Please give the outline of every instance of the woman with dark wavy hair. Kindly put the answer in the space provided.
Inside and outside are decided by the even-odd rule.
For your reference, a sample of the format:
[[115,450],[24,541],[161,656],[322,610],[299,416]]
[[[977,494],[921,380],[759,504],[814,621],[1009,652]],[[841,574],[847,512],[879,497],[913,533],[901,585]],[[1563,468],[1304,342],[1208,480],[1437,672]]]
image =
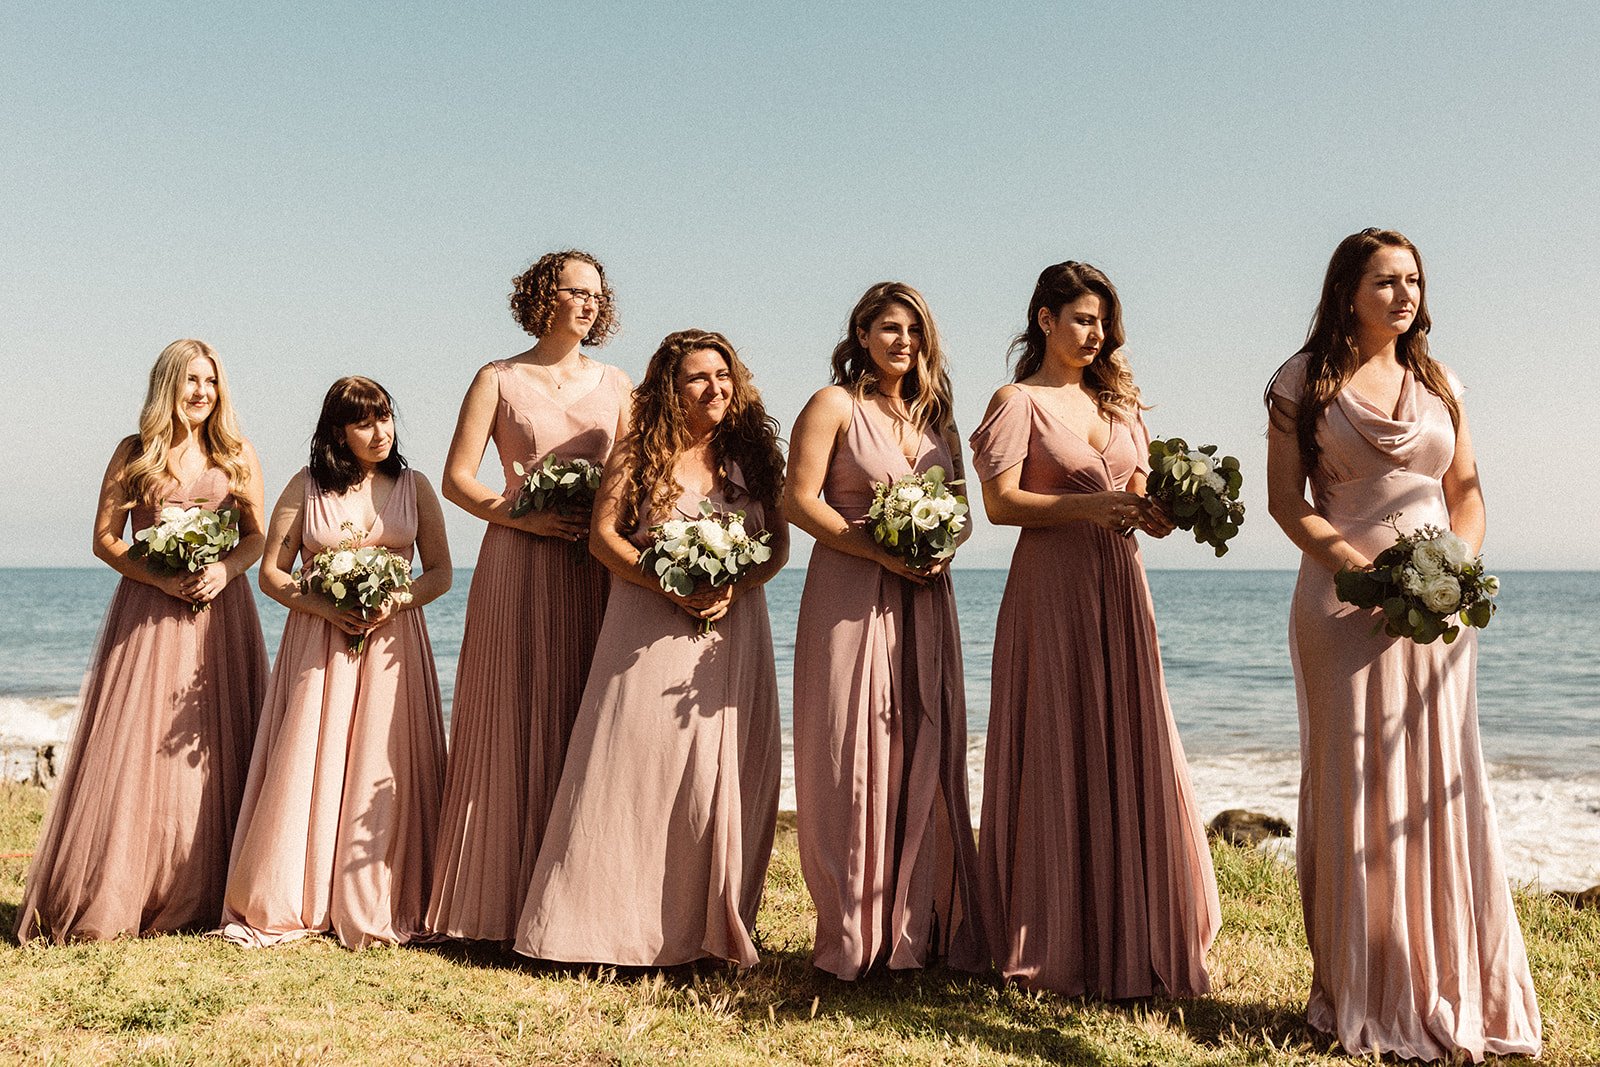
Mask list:
[[[428,922],[434,933],[457,938],[509,942],[541,842],[604,611],[608,582],[605,569],[582,549],[591,525],[588,512],[549,510],[511,515],[522,481],[513,464],[530,469],[548,457],[604,464],[625,428],[629,378],[620,370],[588,357],[582,347],[602,345],[616,330],[615,297],[597,258],[570,249],[545,255],[514,280],[510,301],[514,318],[538,342],[526,352],[483,366],[466,394],[447,458],[442,491],[447,499],[488,524],[472,577],[452,708],[449,768]],[[502,489],[480,482],[479,469],[489,440],[495,443],[504,477]]]
[[1453,530],[1476,556],[1485,533],[1484,506],[1458,378],[1429,355],[1425,273],[1415,245],[1395,230],[1367,229],[1343,239],[1332,255],[1306,344],[1275,373],[1267,389],[1269,509],[1304,555],[1291,609],[1289,641],[1299,703],[1302,763],[1296,862],[1314,966],[1307,1021],[1359,1056],[1373,1051],[1426,1060],[1540,1053],[1541,1020],[1504,868],[1479,738],[1475,695],[1476,631],[1465,627],[1453,643],[1420,644],[1372,630],[1375,613],[1338,601],[1333,577],[1341,568],[1364,568],[1396,538],[1385,517],[1397,512],[1403,531],[1429,524]]
[[[774,838],[781,754],[773,648],[763,585],[787,560],[788,534],[780,503],[784,474],[774,421],[767,415],[747,369],[725,336],[689,329],[664,338],[633,397],[631,429],[606,471],[596,504],[590,547],[615,580],[548,827],[519,923],[516,951],[546,960],[664,967],[709,957],[749,966],[757,962],[752,934]],[[743,511],[747,530],[772,534],[772,556],[735,584],[682,596],[665,590],[638,565],[654,525],[672,518],[698,519],[703,501],[719,512]]]
[[989,520],[1021,528],[996,626],[980,843],[980,877],[989,891],[990,948],[1002,974],[1029,987],[1115,999],[1203,994],[1210,988],[1204,958],[1221,919],[1208,846],[1165,688],[1151,598],[1134,530],[1159,537],[1173,530],[1167,514],[1144,496],[1149,437],[1126,354],[1119,296],[1107,277],[1090,265],[1068,261],[1042,271],[1013,350],[1019,353],[1014,383],[998,390],[971,441]]

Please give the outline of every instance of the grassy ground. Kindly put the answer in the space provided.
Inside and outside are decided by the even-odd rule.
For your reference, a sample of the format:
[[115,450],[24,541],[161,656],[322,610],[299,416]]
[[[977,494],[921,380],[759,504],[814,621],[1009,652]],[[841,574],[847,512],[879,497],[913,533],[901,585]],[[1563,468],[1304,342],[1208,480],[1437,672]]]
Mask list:
[[[1043,996],[939,970],[845,984],[820,976],[807,964],[811,920],[791,828],[781,832],[760,923],[761,963],[743,976],[716,965],[650,973],[540,968],[492,951],[461,948],[347,951],[322,938],[257,952],[198,937],[169,937],[62,948],[0,948],[0,1061],[22,1063],[508,1063],[909,1064],[1348,1064],[1302,1024],[1301,1010],[1310,973],[1292,877],[1267,858],[1221,845],[1214,851],[1225,924],[1210,957],[1215,993],[1197,1001],[1112,1006]],[[1525,893],[1517,899],[1545,1019],[1546,1064],[1600,1063],[1600,914]],[[32,848],[43,809],[43,793],[27,787],[0,785],[0,852]],[[0,930],[13,929],[26,862],[0,859]]]

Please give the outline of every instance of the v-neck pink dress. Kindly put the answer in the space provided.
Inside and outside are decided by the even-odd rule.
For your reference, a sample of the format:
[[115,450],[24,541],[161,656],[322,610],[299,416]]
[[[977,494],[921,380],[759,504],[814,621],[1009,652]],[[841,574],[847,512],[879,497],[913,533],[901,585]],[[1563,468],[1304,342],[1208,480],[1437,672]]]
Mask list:
[[[980,871],[990,901],[990,949],[1002,974],[1029,987],[1112,998],[1199,995],[1210,989],[1204,958],[1221,920],[1208,844],[1166,692],[1152,605],[1137,541],[1085,521],[1021,529],[996,627],[980,844]],[[1091,493],[1125,489],[1136,470],[1145,470],[1148,435],[1142,422],[1115,421],[1103,451],[1093,447],[1020,387],[1015,386],[972,436],[975,471],[985,481],[1021,463],[1020,488],[1040,494]]]
[[[923,967],[941,957],[967,970],[985,967],[977,881],[978,866],[967,791],[967,733],[959,627],[950,575],[920,587],[868,560],[818,545],[812,551],[799,611],[794,660],[794,754],[801,867],[817,911],[814,964],[839,977],[853,980],[878,963],[893,969]],[[826,502],[851,524],[864,525],[875,485],[938,466],[953,478],[955,468],[944,437],[930,428],[923,432],[914,463],[907,460],[892,432],[860,402],[853,400],[851,418],[829,464],[823,487]]]
[[[1464,627],[1456,642],[1424,645],[1371,632],[1375,614],[1338,601],[1331,571],[1306,555],[1294,595],[1288,634],[1300,715],[1302,770],[1296,852],[1306,930],[1315,965],[1307,1020],[1357,1055],[1375,1051],[1428,1060],[1463,1054],[1480,1061],[1485,1054],[1537,1055],[1541,1046],[1541,1019],[1502,859],[1496,820],[1481,753],[1475,694],[1477,631]],[[1401,529],[1450,525],[1441,480],[1454,459],[1456,434],[1444,403],[1408,372],[1395,411],[1383,412],[1346,387],[1320,417],[1316,437],[1322,452],[1310,480],[1314,509],[1369,559],[1395,542],[1384,516],[1399,511]],[[1270,385],[1271,402],[1279,415],[1292,420],[1300,402],[1308,356],[1289,359]],[[1451,389],[1460,398],[1460,382],[1448,374]]]
[[[228,857],[267,674],[265,647],[249,578],[241,575],[201,612],[154,587],[124,576],[112,596],[84,681],[67,767],[57,788],[28,875],[15,933],[22,942],[41,937],[59,943],[213,927],[220,912]],[[210,467],[187,486],[174,485],[162,505],[237,508],[225,471]],[[159,509],[141,504],[130,513],[133,532],[153,525]]]
[[[422,608],[404,610],[370,633],[362,653],[351,653],[348,635],[323,618],[302,611],[289,612],[272,675],[233,848],[223,912],[223,935],[246,946],[268,945],[319,932],[331,932],[347,947],[360,948],[375,942],[404,944],[421,933],[443,782],[444,742],[438,681]],[[344,495],[320,492],[307,472],[301,555],[304,562],[346,537],[345,521],[359,530],[367,524]],[[361,544],[382,546],[411,559],[417,531],[415,472],[404,470]]]
[[[440,844],[428,914],[430,930],[454,938],[508,941],[515,936],[517,919],[544,833],[605,609],[610,576],[579,544],[538,536],[497,523],[489,523],[472,576],[451,714],[451,742]],[[512,464],[531,466],[548,455],[603,464],[610,456],[619,415],[630,399],[625,375],[606,365],[598,385],[563,409],[532,382],[527,370],[503,360],[493,364],[500,390],[491,431],[510,497],[522,483]]]
[[[631,583],[614,584],[550,821],[521,914],[515,950],[538,959],[638,966],[669,966],[709,957],[751,966],[758,960],[752,936],[772,850],[780,783],[781,741],[774,656],[765,592],[759,587],[743,594],[709,633],[665,596]],[[718,511],[742,510],[751,531],[765,529],[764,508],[746,494],[734,468],[711,501]],[[698,499],[686,493],[676,502],[677,517],[699,518]],[[650,543],[649,525],[673,516],[657,514],[631,537],[641,550]]]

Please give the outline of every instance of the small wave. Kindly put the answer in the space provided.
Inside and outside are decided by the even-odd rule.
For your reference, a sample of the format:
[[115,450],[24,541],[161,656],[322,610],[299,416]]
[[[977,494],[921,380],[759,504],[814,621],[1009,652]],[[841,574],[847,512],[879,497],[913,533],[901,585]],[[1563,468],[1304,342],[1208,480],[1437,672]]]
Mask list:
[[63,742],[69,739],[75,720],[78,706],[76,697],[25,697],[3,696],[0,700],[0,745],[15,746]]

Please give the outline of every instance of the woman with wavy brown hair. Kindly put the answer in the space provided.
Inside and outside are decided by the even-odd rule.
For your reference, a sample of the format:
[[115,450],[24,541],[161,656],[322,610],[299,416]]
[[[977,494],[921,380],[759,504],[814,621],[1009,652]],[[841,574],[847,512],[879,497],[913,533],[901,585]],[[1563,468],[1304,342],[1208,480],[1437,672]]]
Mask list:
[[[522,480],[514,465],[529,469],[547,457],[604,464],[626,426],[626,400],[632,384],[622,371],[586,356],[581,346],[603,344],[617,328],[614,295],[598,259],[572,249],[545,255],[514,280],[510,301],[514,318],[538,341],[531,349],[480,368],[465,398],[446,462],[442,486],[444,497],[488,523],[471,581],[452,709],[450,750],[443,813],[428,913],[429,928],[441,936],[509,942],[547,821],[605,606],[608,583],[605,569],[582,550],[591,523],[587,512],[548,510],[511,515]],[[495,443],[504,477],[503,488],[490,488],[477,476],[489,440]]]
[[[236,581],[263,554],[262,473],[253,448],[239,433],[220,356],[199,340],[178,340],[164,348],[151,371],[138,432],[119,443],[106,470],[95,518],[94,554],[123,576],[111,600],[84,682],[69,758],[29,872],[16,932],[20,941],[41,937],[60,942],[213,927],[220,913],[228,858],[267,672],[265,646],[249,582]],[[129,554],[128,532],[152,526],[163,506],[237,510],[241,540],[222,560],[190,574],[163,577]]]
[[817,912],[814,964],[849,981],[880,964],[895,969],[924,967],[940,957],[969,970],[984,966],[975,851],[967,790],[965,701],[955,600],[946,560],[918,571],[879,545],[865,527],[876,486],[939,466],[962,492],[962,456],[938,329],[920,292],[900,282],[870,286],[852,311],[832,358],[832,384],[813,396],[794,426],[785,509],[815,541],[800,607],[794,663],[795,786],[802,869]]
[[[539,959],[664,967],[712,956],[748,967],[757,961],[752,934],[772,848],[780,777],[781,748],[773,649],[763,585],[787,560],[788,534],[780,502],[784,475],[776,429],[733,346],[721,334],[689,329],[664,338],[633,397],[631,429],[606,471],[596,504],[590,548],[616,579],[548,827],[519,923],[516,951]],[[698,519],[706,501],[717,512],[743,512],[746,530],[770,532],[772,556],[736,583],[683,596],[665,589],[638,565],[654,526],[671,518]]]
[[1296,866],[1314,966],[1307,1021],[1357,1055],[1379,1052],[1426,1060],[1540,1053],[1542,1024],[1505,872],[1480,744],[1475,697],[1476,631],[1465,627],[1453,643],[1420,644],[1373,629],[1376,613],[1338,601],[1333,577],[1342,567],[1363,568],[1396,540],[1388,515],[1408,532],[1429,524],[1454,531],[1475,556],[1485,534],[1484,506],[1458,378],[1429,354],[1425,272],[1415,244],[1393,230],[1368,229],[1344,238],[1333,254],[1306,344],[1274,374],[1267,390],[1269,509],[1304,555],[1290,613],[1289,641],[1299,705],[1302,763]]
[[980,843],[980,871],[989,892],[990,949],[1002,974],[1028,987],[1111,998],[1200,995],[1210,988],[1204,957],[1221,920],[1209,851],[1166,693],[1151,600],[1134,530],[1161,537],[1173,530],[1167,515],[1144,496],[1149,436],[1126,354],[1120,300],[1109,279],[1091,265],[1068,261],[1044,269],[1029,303],[1026,325],[1012,345],[1018,356],[1013,384],[1000,388],[971,441],[989,520],[1021,528],[996,626]]

